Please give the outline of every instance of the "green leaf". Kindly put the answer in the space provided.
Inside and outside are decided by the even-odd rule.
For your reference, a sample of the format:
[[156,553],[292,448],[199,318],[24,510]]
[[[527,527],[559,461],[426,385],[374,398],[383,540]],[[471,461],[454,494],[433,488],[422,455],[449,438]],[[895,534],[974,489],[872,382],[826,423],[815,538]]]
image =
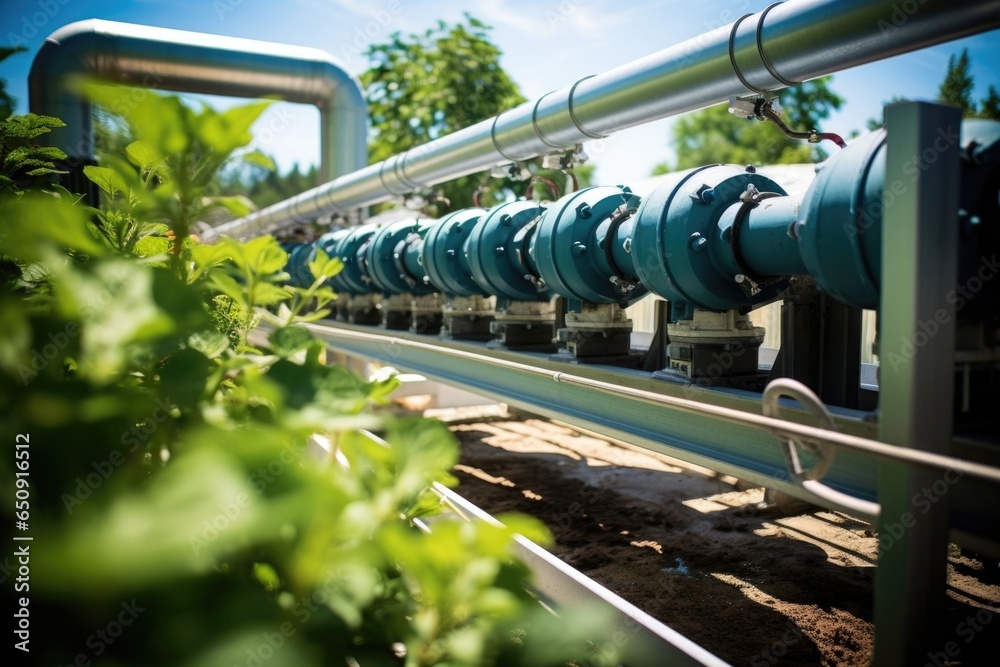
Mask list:
[[307,264],[307,265],[315,279],[325,276],[326,279],[332,278],[343,269],[343,262],[337,257],[330,257],[321,249],[317,248],[314,259]]
[[190,347],[200,352],[210,359],[215,359],[225,352],[230,347],[230,342],[229,337],[225,334],[215,330],[204,330],[206,331],[196,332],[189,336],[187,342]]
[[258,150],[254,150],[243,154],[240,158],[245,162],[258,166],[272,172],[276,171],[276,165],[273,159],[269,156]]
[[243,305],[246,309],[247,302],[243,287],[232,277],[220,271],[215,271],[209,274],[209,284],[218,292],[225,295],[237,303]]
[[103,107],[124,117],[132,128],[136,137],[147,142],[154,151],[165,156],[179,156],[185,154],[191,146],[191,141],[185,108],[179,98],[171,96],[162,96],[151,90],[137,90],[129,86],[109,85],[90,80],[80,82],[80,92],[87,98]]
[[248,282],[258,278],[265,278],[282,270],[286,264],[288,255],[274,238],[270,236],[262,236],[243,243],[227,238],[220,239],[219,244],[227,248],[233,262]]
[[126,154],[129,161],[141,169],[151,169],[157,166],[163,161],[162,157],[149,142],[142,140],[137,140],[128,145],[125,149]]
[[133,261],[124,259],[101,262],[88,271],[77,271],[58,282],[56,292],[58,309],[65,316],[82,322],[80,373],[99,382],[109,381],[123,374],[132,354],[138,351],[137,345],[169,339],[179,334],[186,338],[189,330],[201,330],[209,325],[207,313],[197,293],[164,271],[142,266]]
[[277,591],[280,587],[280,578],[273,566],[268,563],[257,562],[253,564],[253,576],[270,592]]
[[194,282],[208,273],[212,269],[230,258],[229,248],[224,244],[196,244],[184,250],[185,258],[195,265],[188,277],[189,282]]
[[65,174],[70,172],[64,170],[60,170],[48,167],[40,167],[26,172],[26,175],[34,177],[39,176],[50,174]]
[[133,251],[136,256],[141,257],[151,257],[167,253],[170,249],[171,243],[166,237],[147,235],[138,240],[135,245]]
[[237,217],[243,217],[249,214],[252,210],[252,202],[247,198],[241,195],[234,196],[224,196],[208,198],[205,199],[206,206],[212,207],[219,206],[224,208]]
[[291,293],[283,287],[269,283],[262,282],[257,284],[253,289],[250,296],[254,304],[261,306],[271,306],[291,298]]
[[50,129],[65,127],[65,123],[57,118],[29,113],[24,115],[10,117],[0,123],[0,136],[24,139],[33,139],[52,130]]
[[51,165],[54,160],[61,160],[67,157],[63,151],[54,147],[42,147],[30,146],[20,146],[10,151],[4,159],[4,165],[15,168],[36,164],[41,161],[45,164]]
[[212,368],[212,362],[204,353],[192,348],[187,348],[177,352],[170,357],[159,371],[160,385],[160,392],[168,402],[184,407],[191,407],[195,406],[205,390]]
[[70,204],[78,203],[85,195],[72,193],[66,188],[56,183],[54,183],[46,187],[57,197],[64,200]]
[[83,208],[45,194],[30,192],[19,198],[0,202],[0,218],[3,222],[2,230],[7,236],[0,241],[0,253],[28,263],[43,260],[54,252],[63,255],[65,249],[77,250],[94,256],[102,255],[106,250],[88,230],[86,212]]
[[269,343],[271,348],[276,355],[283,357],[289,357],[310,345],[315,339],[311,332],[302,327],[296,326],[288,326],[279,328],[273,331],[269,337]]
[[83,170],[86,177],[108,195],[113,198],[117,195],[126,193],[128,187],[116,170],[106,167],[102,167],[91,165],[86,165]]

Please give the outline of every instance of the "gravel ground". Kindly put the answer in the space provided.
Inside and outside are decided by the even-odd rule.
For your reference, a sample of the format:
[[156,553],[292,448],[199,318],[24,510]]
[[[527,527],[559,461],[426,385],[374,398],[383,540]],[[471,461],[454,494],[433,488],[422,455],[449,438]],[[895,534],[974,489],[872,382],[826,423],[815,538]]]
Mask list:
[[[449,422],[462,445],[462,458],[455,471],[461,482],[458,492],[490,513],[520,511],[546,522],[555,537],[552,552],[632,603],[734,665],[868,665],[873,639],[871,600],[877,541],[869,525],[838,513],[812,508],[759,509],[763,490],[742,488],[736,481],[641,450],[626,448],[545,420],[513,417],[496,408],[429,411]],[[1000,569],[996,562],[986,563],[954,550],[949,561],[949,607],[942,618],[942,645],[954,640],[960,651],[950,662],[928,660],[928,665],[996,665],[1000,648],[1000,616],[970,637],[965,618],[1000,613]]]

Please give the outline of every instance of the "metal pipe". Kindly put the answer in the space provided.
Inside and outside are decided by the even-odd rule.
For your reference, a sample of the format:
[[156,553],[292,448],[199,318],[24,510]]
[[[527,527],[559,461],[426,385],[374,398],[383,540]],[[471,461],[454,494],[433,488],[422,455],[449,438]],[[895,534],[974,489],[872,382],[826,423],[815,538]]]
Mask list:
[[216,229],[213,234],[247,238],[337,212],[345,212],[501,164],[574,148],[577,144],[633,126],[726,101],[730,96],[778,90],[813,78],[984,31],[1000,26],[1000,5],[994,0],[923,0],[910,6],[895,0],[797,0],[773,5],[759,13],[745,16],[734,23],[595,76],[591,76],[496,116],[342,177]]
[[93,159],[93,135],[90,103],[77,94],[72,81],[81,76],[154,89],[254,98],[274,96],[283,100],[317,106],[321,116],[321,155],[320,178],[325,181],[364,167],[367,162],[366,126],[367,108],[360,84],[339,60],[322,50],[258,41],[92,19],[71,23],[53,32],[42,45],[33,62],[29,77],[30,108],[33,112],[61,118],[67,125],[51,133],[53,143],[66,152],[72,164]]

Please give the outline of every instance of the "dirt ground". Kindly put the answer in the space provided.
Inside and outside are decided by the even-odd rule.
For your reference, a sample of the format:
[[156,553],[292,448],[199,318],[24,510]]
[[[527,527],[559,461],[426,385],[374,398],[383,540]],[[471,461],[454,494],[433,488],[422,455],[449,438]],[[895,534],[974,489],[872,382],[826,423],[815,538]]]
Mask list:
[[[641,450],[626,448],[545,420],[513,417],[500,410],[484,411],[480,408],[433,411],[450,424],[462,445],[461,463],[454,469],[461,481],[459,493],[492,514],[518,510],[546,522],[555,537],[553,553],[616,593],[733,665],[868,665],[873,644],[872,593],[877,541],[869,525],[838,513],[806,507],[781,511],[761,509],[762,489],[741,489],[736,481]],[[996,562],[984,563],[955,549],[949,559],[949,606],[941,622],[941,647],[954,640],[958,655],[928,656],[927,665],[1000,665],[1000,569]]]

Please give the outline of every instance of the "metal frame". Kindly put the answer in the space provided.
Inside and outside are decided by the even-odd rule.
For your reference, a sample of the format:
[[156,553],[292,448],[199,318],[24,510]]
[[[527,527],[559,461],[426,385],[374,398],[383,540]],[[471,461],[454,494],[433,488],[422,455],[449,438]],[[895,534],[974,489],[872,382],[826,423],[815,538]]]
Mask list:
[[959,458],[905,448],[877,441],[877,424],[856,411],[834,410],[834,431],[816,427],[810,414],[787,403],[779,419],[762,416],[760,394],[733,389],[711,388],[654,380],[649,373],[596,365],[569,365],[540,354],[489,349],[486,344],[401,333],[393,335],[368,328],[329,321],[304,325],[336,351],[418,373],[551,418],[567,420],[584,428],[797,497],[828,508],[850,513],[850,509],[832,504],[791,482],[775,433],[782,433],[804,441],[828,443],[838,449],[837,457],[823,481],[835,489],[866,500],[877,498],[877,460],[887,460],[938,471],[955,471],[962,479],[952,487],[952,518],[960,516],[961,544],[974,537],[978,545],[1000,544],[1000,534],[991,516],[988,498],[997,499],[1000,492],[1000,468],[975,462],[979,443],[953,439],[954,452]]
[[[957,280],[960,142],[938,142],[939,136],[958,136],[962,113],[957,108],[927,103],[892,104],[886,111],[888,138],[885,189],[894,199],[884,209],[882,253],[882,294],[879,318],[882,360],[898,355],[908,359],[904,364],[883,364],[880,376],[880,401],[879,440],[920,451],[949,454],[953,428],[955,365],[955,305],[948,297]],[[938,640],[931,624],[944,605],[950,493],[946,493],[918,511],[913,500],[945,478],[940,471],[903,466],[896,462],[882,462],[879,479],[879,498],[883,509],[878,523],[880,542],[875,594],[875,662],[879,665],[921,665]],[[928,334],[923,323],[937,322],[936,334]]]
[[[532,589],[548,606],[570,608],[581,604],[598,605],[611,613],[611,626],[606,634],[617,639],[616,643],[622,663],[635,667],[659,667],[666,664],[678,667],[728,667],[729,664],[570,566],[523,536],[516,535],[514,550],[530,569],[533,575]],[[496,519],[450,489],[436,483],[431,487],[445,501],[468,519],[499,524]]]

